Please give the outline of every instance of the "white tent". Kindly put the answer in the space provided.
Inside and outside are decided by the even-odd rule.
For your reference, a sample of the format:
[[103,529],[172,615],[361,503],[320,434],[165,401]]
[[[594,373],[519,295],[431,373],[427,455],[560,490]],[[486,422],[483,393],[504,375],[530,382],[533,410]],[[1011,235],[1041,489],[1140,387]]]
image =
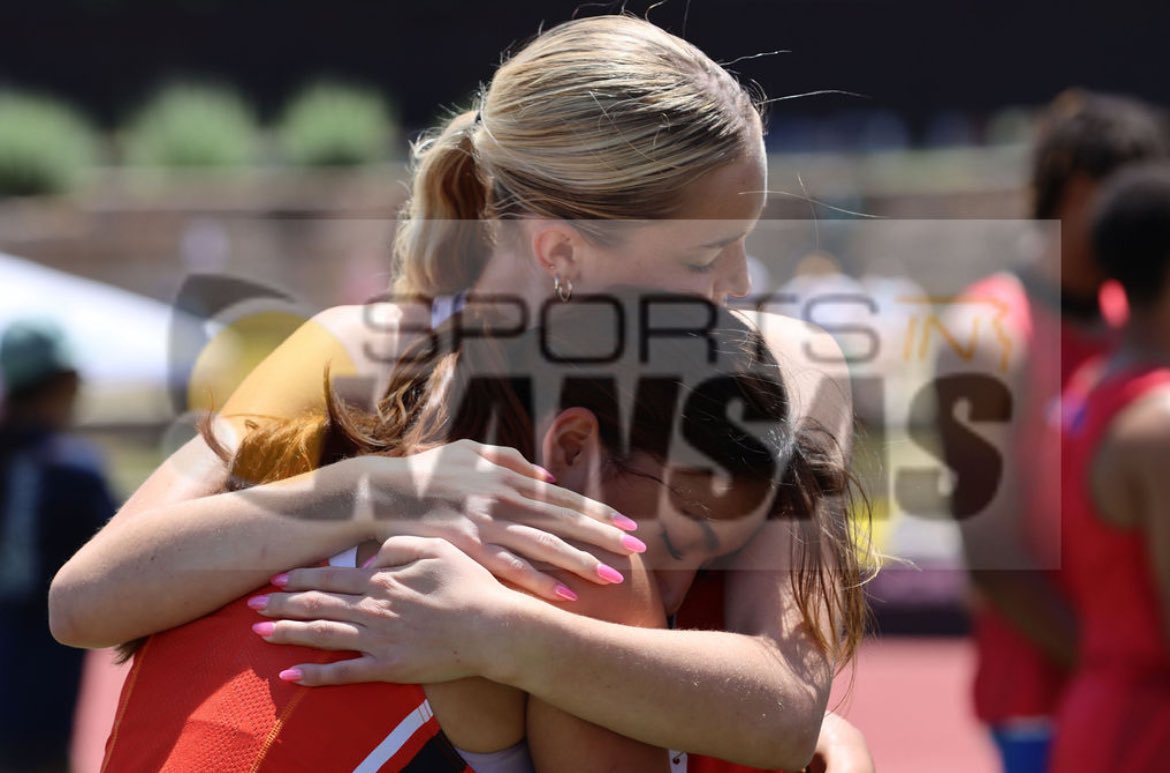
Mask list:
[[[114,413],[125,417],[150,415],[156,418],[167,411],[166,389],[169,377],[169,339],[176,317],[169,305],[113,286],[53,269],[0,252],[0,330],[18,318],[51,318],[63,327],[87,387],[83,415],[93,420],[96,411],[104,419],[112,418],[110,408],[121,403]],[[178,317],[182,324],[201,324],[188,317]]]

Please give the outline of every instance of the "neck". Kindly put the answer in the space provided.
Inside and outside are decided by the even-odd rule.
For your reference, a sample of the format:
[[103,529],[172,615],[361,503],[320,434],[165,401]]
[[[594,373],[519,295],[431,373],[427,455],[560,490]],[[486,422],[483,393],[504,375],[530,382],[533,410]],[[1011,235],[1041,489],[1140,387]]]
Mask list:
[[471,289],[472,295],[490,295],[499,296],[525,304],[530,325],[537,324],[540,306],[549,299],[552,293],[551,279],[537,269],[532,259],[498,247],[492,254],[479,278]]
[[1122,353],[1129,358],[1141,361],[1170,362],[1170,303],[1164,303],[1149,309],[1133,309],[1123,334]]

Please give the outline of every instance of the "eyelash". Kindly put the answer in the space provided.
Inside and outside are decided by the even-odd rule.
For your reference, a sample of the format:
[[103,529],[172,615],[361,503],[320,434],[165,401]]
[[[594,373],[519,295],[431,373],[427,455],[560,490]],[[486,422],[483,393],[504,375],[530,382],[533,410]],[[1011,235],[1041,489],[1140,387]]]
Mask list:
[[711,272],[719,261],[719,259],[725,247],[719,247],[714,258],[709,262],[705,264],[689,264],[687,268],[696,273],[707,273]]
[[708,273],[712,271],[717,261],[713,261],[709,263],[700,265],[688,265],[689,270],[696,273]]
[[667,531],[663,529],[660,535],[669,554],[673,559],[681,561],[683,558],[683,554],[674,547],[669,538]]

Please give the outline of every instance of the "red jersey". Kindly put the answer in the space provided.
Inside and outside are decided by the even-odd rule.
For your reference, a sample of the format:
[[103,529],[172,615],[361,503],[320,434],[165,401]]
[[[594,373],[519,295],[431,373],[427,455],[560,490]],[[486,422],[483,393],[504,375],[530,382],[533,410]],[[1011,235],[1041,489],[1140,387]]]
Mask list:
[[1056,773],[1113,770],[1141,773],[1164,771],[1170,758],[1170,654],[1165,639],[1162,609],[1143,534],[1137,529],[1116,527],[1101,519],[1091,499],[1088,484],[1092,459],[1115,416],[1151,391],[1170,384],[1170,368],[1133,368],[1104,380],[1088,391],[1074,383],[1066,397],[1064,460],[1064,570],[1080,624],[1080,660],[1059,711],[1051,768]]
[[[377,683],[308,688],[280,680],[276,674],[297,663],[328,662],[354,657],[355,653],[336,653],[267,643],[250,630],[258,618],[243,597],[208,616],[151,637],[136,656],[123,688],[113,728],[107,744],[103,773],[154,771],[311,771],[315,773],[334,771],[421,771],[441,773],[471,773],[467,765],[443,735],[420,686]],[[262,592],[280,592],[271,586]]]
[[[1030,298],[1021,279],[1005,272],[983,279],[963,294],[966,299],[984,299],[999,304],[1004,313],[1000,322],[1007,339],[1024,347],[1023,374],[1018,388],[1013,431],[1017,446],[1015,474],[1028,483],[1022,490],[1024,538],[1041,565],[1053,569],[1053,579],[1059,587],[1062,582],[1056,569],[1061,565],[1060,545],[1061,519],[1059,499],[1051,495],[1060,488],[1060,393],[1079,365],[1107,350],[1115,341],[1115,331],[1126,315],[1124,296],[1116,285],[1106,285],[1101,294],[1102,323],[1097,330],[1066,321],[1055,308]],[[985,606],[975,612],[973,621],[977,658],[974,692],[976,716],[991,725],[1013,719],[1051,716],[1068,675],[992,608]]]

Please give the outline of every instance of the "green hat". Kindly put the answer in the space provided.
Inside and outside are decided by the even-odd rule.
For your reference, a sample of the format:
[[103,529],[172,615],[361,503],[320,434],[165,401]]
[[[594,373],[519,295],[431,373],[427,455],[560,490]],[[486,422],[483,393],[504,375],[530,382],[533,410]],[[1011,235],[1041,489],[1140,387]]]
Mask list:
[[76,364],[63,330],[57,323],[46,319],[24,319],[11,322],[0,337],[0,375],[4,390],[10,394],[35,385],[54,375],[76,371]]

